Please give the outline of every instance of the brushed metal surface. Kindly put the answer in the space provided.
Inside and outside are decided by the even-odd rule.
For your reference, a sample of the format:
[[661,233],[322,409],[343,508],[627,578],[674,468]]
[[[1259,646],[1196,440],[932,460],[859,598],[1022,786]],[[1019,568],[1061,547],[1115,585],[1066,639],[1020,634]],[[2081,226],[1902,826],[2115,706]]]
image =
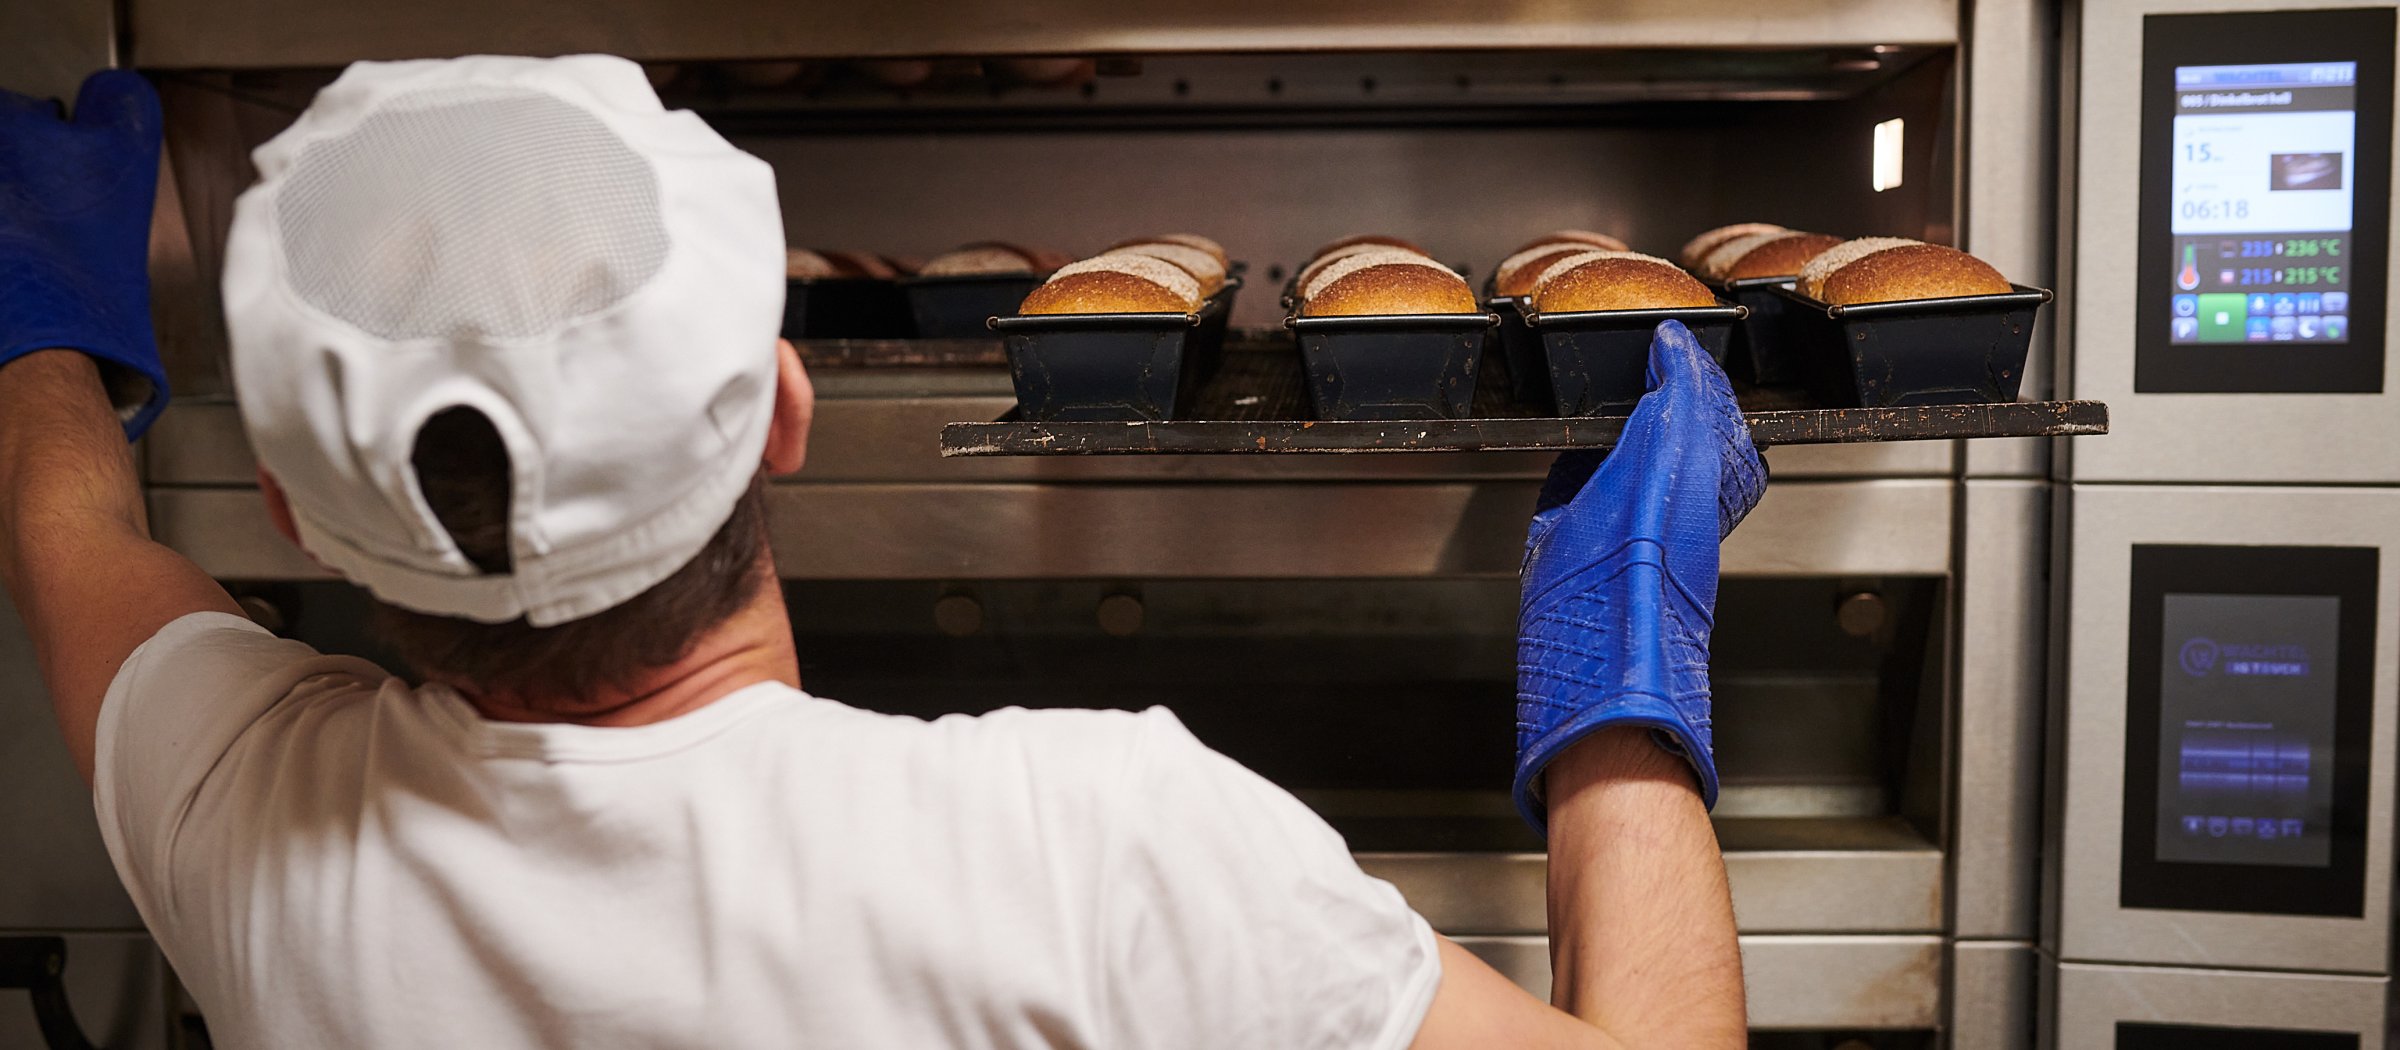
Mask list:
[[[2021,283],[2054,289],[2056,162],[2054,115],[2057,5],[2029,0],[1979,0],[1964,6],[1962,89],[1956,103],[1961,127],[1960,244]],[[2038,476],[2046,470],[2049,442],[2038,438],[1966,442],[1962,459],[1967,476]],[[2049,321],[2037,315],[2035,337],[2024,368],[2021,396],[2032,401],[2047,397],[2052,388]]]
[[2115,1050],[2117,1023],[2126,1021],[2349,1033],[2359,1035],[2358,1050],[2382,1050],[2386,1045],[2386,1003],[2389,981],[2375,977],[2107,965],[2057,962],[2047,979],[2054,983],[2055,1014],[2046,1020],[2045,1045],[2061,1050]]
[[[42,933],[64,937],[66,944],[64,983],[76,1021],[93,1044],[113,1050],[162,1050],[174,1045],[168,1026],[167,986],[170,978],[166,962],[146,933],[54,933],[47,929],[12,928],[0,922],[0,936],[16,933]],[[0,990],[0,1048],[39,1048],[45,1046],[26,993],[14,990]]]
[[[2074,345],[2063,376],[2065,396],[2103,400],[2112,405],[2112,435],[2069,439],[2072,477],[2078,481],[2296,482],[2400,482],[2400,375],[2388,371],[2383,394],[2135,394],[2133,386],[2136,303],[2160,289],[2137,273],[2141,61],[2138,49],[2144,15],[2201,10],[2219,12],[2357,7],[2355,0],[2130,0],[2081,5],[2076,95],[2073,261],[2071,328],[2060,337]],[[2400,267],[2387,274],[2392,301],[2400,301]],[[2326,434],[2341,434],[2339,453],[2328,453]]]
[[109,0],[45,0],[37,3],[0,4],[0,88],[40,98],[72,99],[85,75],[117,64],[118,7]]
[[[1895,820],[1720,820],[1719,831],[1740,926],[1745,933],[1813,932],[1820,933],[1938,932],[1941,927],[1941,853]],[[1391,882],[1437,930],[1455,934],[1538,934],[1546,931],[1546,857],[1537,853],[1361,853],[1358,860],[1367,873]]]
[[485,52],[551,54],[597,51],[648,59],[969,54],[1549,47],[1790,47],[1829,44],[1947,43],[1958,38],[1958,6],[1929,0],[1879,0],[1873,3],[1804,0],[1762,8],[1729,0],[1624,0],[1597,8],[1560,5],[1461,6],[1436,0],[1403,0],[1370,6],[1315,0],[1228,0],[1207,6],[1122,4],[1098,0],[1040,0],[1006,6],[910,0],[873,4],[794,5],[748,0],[703,5],[629,2],[599,11],[563,0],[427,0],[405,5],[299,0],[135,0],[129,5],[137,63],[147,67],[325,66],[362,58],[413,58]]
[[2030,941],[1957,941],[1951,945],[1948,979],[1948,1029],[1950,1050],[2031,1050],[2036,1040],[2038,955]]
[[[2063,652],[2065,720],[2050,729],[2063,747],[2057,859],[2046,893],[2056,898],[2056,952],[2064,960],[2281,968],[2375,974],[2388,972],[2391,919],[2395,679],[2400,673],[2400,607],[2400,491],[2373,489],[2123,486],[2076,485],[2068,493],[2071,530],[2065,614],[2053,623]],[[2138,543],[2325,545],[2371,546],[2383,549],[2378,578],[2368,805],[2364,918],[2354,919],[2129,909],[2119,906],[2131,546]]]
[[[891,579],[1120,577],[1331,578],[1448,575],[1514,575],[1537,485],[1532,481],[1410,483],[1141,485],[1137,484],[778,484],[769,490],[774,545],[782,575],[794,579]],[[1723,549],[1722,570],[1735,576],[1935,576],[1948,574],[1952,483],[1934,478],[1777,483]],[[223,579],[321,579],[327,574],[272,531],[255,488],[153,487],[148,493],[153,534]]]
[[[1939,1022],[1942,940],[1935,936],[1851,936],[1743,935],[1740,939],[1750,1025],[1754,1029],[1933,1029]],[[1549,999],[1551,983],[1547,938],[1528,936],[1455,937],[1455,941],[1540,998]]]
[[2042,724],[2046,664],[2050,486],[2040,481],[1969,478],[1962,487],[1953,693],[1957,704],[1951,748],[1951,823],[1949,861],[1952,890],[1952,930],[1957,937],[2030,940],[2036,936],[2042,777]]

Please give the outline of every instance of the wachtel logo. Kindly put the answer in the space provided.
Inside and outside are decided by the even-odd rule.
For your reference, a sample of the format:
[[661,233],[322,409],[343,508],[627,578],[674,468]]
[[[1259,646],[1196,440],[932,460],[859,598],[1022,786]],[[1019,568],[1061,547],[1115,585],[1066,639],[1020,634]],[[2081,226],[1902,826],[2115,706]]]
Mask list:
[[2293,644],[2261,644],[2219,643],[2206,637],[2196,637],[2185,641],[2177,656],[2182,670],[2193,677],[2204,677],[2216,671],[2233,676],[2264,676],[2293,677],[2306,676],[2310,669],[2308,655],[2304,646]]

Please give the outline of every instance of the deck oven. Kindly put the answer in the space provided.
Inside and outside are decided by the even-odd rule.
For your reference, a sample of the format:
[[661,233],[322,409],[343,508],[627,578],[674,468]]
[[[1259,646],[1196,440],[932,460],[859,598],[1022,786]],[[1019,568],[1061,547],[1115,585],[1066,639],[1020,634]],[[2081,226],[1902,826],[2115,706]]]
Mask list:
[[[1249,269],[1231,318],[1235,341],[1278,339],[1276,290],[1315,243],[1366,230],[1406,234],[1479,280],[1515,243],[1556,226],[1596,227],[1663,254],[1700,229],[1743,220],[1960,244],[2029,288],[2055,288],[2052,102],[2059,22],[2042,3],[1911,0],[1776,5],[1645,0],[1586,11],[1237,1],[1199,13],[1079,0],[1017,5],[1005,16],[938,5],[616,4],[604,14],[551,0],[434,0],[405,6],[284,0],[139,0],[97,6],[88,65],[113,57],[155,74],[167,103],[168,169],[155,253],[161,331],[179,398],[142,449],[154,527],[280,632],[372,654],[361,603],[269,530],[228,386],[214,291],[231,201],[251,178],[246,159],[350,59],[607,50],[645,62],[670,105],[692,108],[775,167],[795,241],[919,257],[987,238],[1087,252],[1141,232],[1184,228],[1217,238]],[[809,469],[771,489],[774,539],[810,689],[866,707],[925,715],[1017,705],[1169,706],[1205,740],[1295,790],[1434,923],[1539,993],[1548,990],[1541,850],[1507,804],[1516,565],[1546,452],[1109,457],[940,456],[945,423],[998,419],[1016,403],[1007,369],[987,364],[881,366],[814,345],[818,414]],[[1716,817],[1732,876],[1758,1047],[2030,1047],[2037,1031],[2042,729],[2055,493],[2046,441],[2025,438],[1775,447],[1769,495],[1728,544],[1715,656],[1724,792]],[[139,946],[139,929],[91,839],[52,831],[89,818],[65,765],[1,768],[0,856],[39,840],[58,860],[0,867],[0,933],[99,929]],[[68,985],[88,1016],[184,1017],[158,966],[102,976],[100,953],[73,942]],[[2019,397],[2041,401],[2052,387],[2045,319]],[[1030,57],[1086,63],[1090,75],[1046,85],[1020,75]],[[40,702],[21,688],[0,711],[38,737]],[[31,682],[27,662],[0,644],[0,672]],[[0,1043],[24,1023],[0,991]]]
[[2085,6],[2076,14],[2069,61],[2072,187],[2062,261],[2071,274],[2061,380],[2079,395],[2108,397],[2121,425],[2110,443],[2073,440],[2059,466],[2052,746],[2051,877],[2045,890],[2044,1039],[2056,1047],[2385,1047],[2391,951],[2396,550],[2400,537],[2400,408],[2387,367],[2395,11],[2390,6],[2143,2]]

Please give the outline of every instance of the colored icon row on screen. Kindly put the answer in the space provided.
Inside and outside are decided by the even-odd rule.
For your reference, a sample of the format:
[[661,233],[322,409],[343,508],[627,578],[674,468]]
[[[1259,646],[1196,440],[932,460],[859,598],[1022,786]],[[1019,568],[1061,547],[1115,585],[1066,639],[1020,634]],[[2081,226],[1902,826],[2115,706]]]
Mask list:
[[2304,820],[2297,818],[2265,818],[2187,815],[2180,818],[2184,835],[2196,837],[2240,837],[2267,840],[2282,838],[2300,838],[2305,832]]

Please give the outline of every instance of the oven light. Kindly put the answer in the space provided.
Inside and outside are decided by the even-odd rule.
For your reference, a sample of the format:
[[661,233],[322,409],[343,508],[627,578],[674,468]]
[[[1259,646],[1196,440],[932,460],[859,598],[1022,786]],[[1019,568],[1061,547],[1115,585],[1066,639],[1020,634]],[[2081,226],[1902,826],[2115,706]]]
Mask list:
[[1871,180],[1873,189],[1879,193],[1902,185],[1902,168],[1904,121],[1901,117],[1875,124],[1873,131],[1873,147]]

